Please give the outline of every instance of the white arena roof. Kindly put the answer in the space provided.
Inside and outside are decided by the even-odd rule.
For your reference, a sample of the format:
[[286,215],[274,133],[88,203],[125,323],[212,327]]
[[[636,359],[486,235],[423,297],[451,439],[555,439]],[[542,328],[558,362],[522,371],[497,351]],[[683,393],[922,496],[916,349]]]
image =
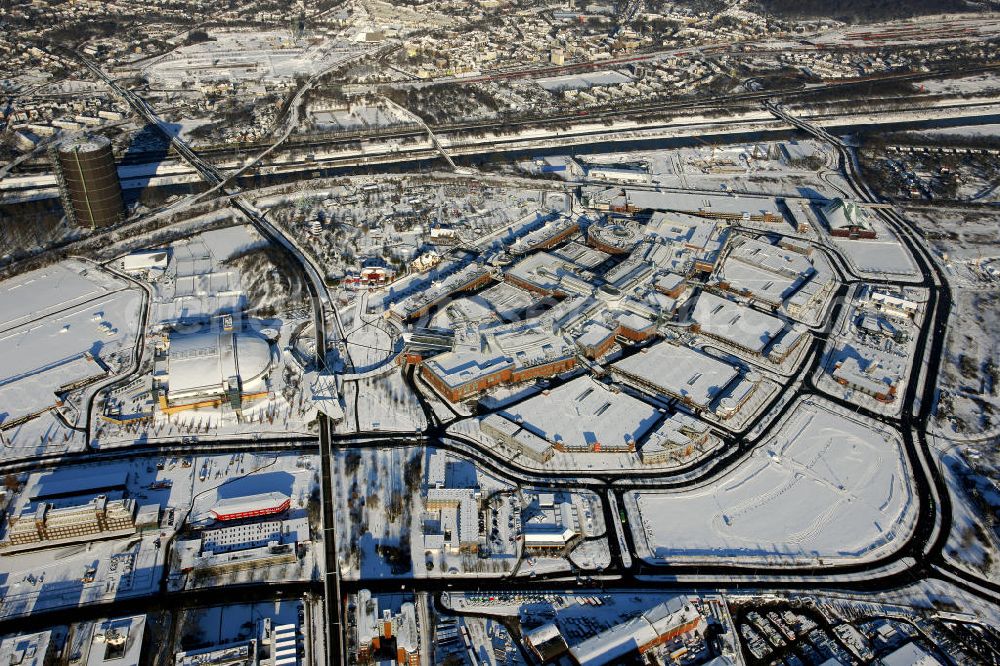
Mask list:
[[269,371],[271,359],[270,345],[264,338],[248,333],[212,331],[192,334],[171,334],[168,352],[168,394],[171,402],[221,395],[225,393],[230,377],[238,376],[244,393],[252,390]]

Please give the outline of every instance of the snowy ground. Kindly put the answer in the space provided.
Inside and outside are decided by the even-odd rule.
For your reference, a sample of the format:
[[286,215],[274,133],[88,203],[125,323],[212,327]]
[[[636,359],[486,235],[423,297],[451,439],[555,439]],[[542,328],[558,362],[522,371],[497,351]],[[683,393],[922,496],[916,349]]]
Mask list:
[[626,496],[631,524],[635,525],[637,546],[646,559],[671,561],[727,558],[740,561],[811,562],[872,557],[907,536],[915,513],[906,464],[897,435],[857,419],[842,410],[817,400],[798,402],[776,436],[724,477],[703,487],[673,493],[634,492]]
[[1000,406],[1000,383],[994,378],[1000,358],[996,335],[1000,322],[1000,253],[997,249],[1000,237],[996,213],[988,207],[936,206],[932,209],[915,205],[906,209],[906,214],[925,231],[937,260],[944,270],[952,290],[952,308],[948,323],[935,418],[929,423],[931,430],[958,441],[1000,434],[1000,424],[995,415]]
[[997,370],[1000,360],[997,333],[1000,328],[1000,280],[991,285],[983,284],[977,288],[953,288],[953,308],[950,316],[940,379],[941,391],[939,395],[934,424],[935,430],[959,439],[1000,433],[1000,422],[996,415],[1000,407],[1000,375]]
[[167,58],[158,59],[142,70],[150,79],[169,87],[182,87],[180,82],[192,80],[205,82],[234,79],[249,81],[289,81],[296,75],[311,75],[346,59],[355,52],[364,51],[364,46],[351,46],[348,42],[333,39],[313,40],[308,43],[294,41],[290,31],[237,31],[211,30],[212,41],[186,45],[174,50]]
[[427,424],[419,402],[413,392],[405,382],[399,367],[392,367],[387,374],[375,374],[369,377],[344,383],[345,411],[346,417],[344,422],[338,425],[339,431],[355,431],[355,421],[361,431],[413,432],[423,430]]
[[941,79],[931,79],[914,83],[930,94],[950,93],[955,94],[980,94],[986,92],[995,92],[1000,90],[1000,79],[992,71],[979,74],[957,78]]
[[985,526],[981,515],[985,513],[983,504],[991,501],[995,507],[1000,499],[984,477],[976,475],[969,463],[967,452],[963,452],[963,446],[951,444],[941,438],[931,438],[952,498],[952,531],[945,550],[945,556],[951,562],[977,575],[985,575],[994,579],[1000,571],[1000,550],[995,533]]
[[[342,575],[346,577],[382,577],[410,575],[409,544],[412,524],[419,521],[415,504],[418,494],[417,487],[407,487],[402,471],[409,465],[419,482],[422,478],[421,470],[424,465],[425,451],[413,448],[339,450],[332,463],[335,482],[332,490],[334,506],[347,508],[336,513],[337,544]],[[396,565],[392,565],[382,554],[385,547],[391,548]]]
[[611,565],[611,557],[607,538],[583,541],[573,549],[569,556],[570,563],[580,568],[592,570],[599,568],[605,568]]

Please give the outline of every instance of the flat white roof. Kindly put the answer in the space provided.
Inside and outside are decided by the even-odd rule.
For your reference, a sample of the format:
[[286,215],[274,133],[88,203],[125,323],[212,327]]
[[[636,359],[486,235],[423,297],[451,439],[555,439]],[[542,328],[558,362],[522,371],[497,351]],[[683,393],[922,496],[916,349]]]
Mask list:
[[[146,615],[136,615],[127,617],[104,620],[94,628],[89,654],[86,662],[87,666],[100,666],[106,664],[114,664],[118,666],[135,666],[139,664],[145,630]],[[120,654],[108,650],[113,640],[125,640]]]
[[739,371],[732,365],[687,347],[662,342],[645,349],[639,353],[613,364],[612,369],[637,379],[666,394],[687,399],[696,406],[706,408],[715,396],[737,377]]
[[785,273],[793,276],[805,274],[813,270],[813,266],[806,256],[754,238],[741,238],[741,242],[732,249],[729,255],[731,259],[757,266],[770,272]]
[[501,414],[513,420],[520,420],[524,427],[552,442],[575,446],[592,446],[596,444],[620,446],[627,442],[634,442],[653,426],[658,417],[658,411],[653,407],[624,393],[614,393],[604,385],[587,377],[580,377],[552,390],[546,395],[539,395],[524,402],[504,409]]
[[799,278],[772,272],[758,266],[738,261],[727,260],[717,274],[717,280],[728,282],[731,290],[740,291],[746,291],[756,298],[772,303],[781,303],[785,297],[792,294]]
[[576,338],[576,342],[580,345],[585,346],[596,346],[601,344],[614,334],[613,330],[602,323],[591,321],[586,324],[582,330],[581,334]]
[[432,372],[449,386],[454,387],[461,386],[508,367],[513,367],[513,361],[502,353],[492,354],[486,354],[476,351],[455,351],[441,354],[424,363]]
[[885,666],[940,666],[940,662],[911,641],[889,654],[883,657],[879,662]]
[[276,507],[289,500],[289,496],[279,492],[273,491],[250,496],[220,499],[210,511],[217,515],[223,515],[264,510]]
[[509,269],[506,274],[542,290],[551,291],[562,290],[568,293],[590,294],[595,287],[587,281],[590,276],[569,262],[543,251],[527,256]]
[[697,322],[703,332],[730,341],[739,346],[757,352],[761,352],[784,327],[784,322],[778,318],[739,304],[709,292],[702,292],[699,296],[692,314],[692,319]]
[[642,646],[656,639],[657,635],[650,623],[640,616],[617,625],[570,648],[570,652],[575,660],[582,666],[598,666],[611,663],[615,660],[626,656],[638,650]]
[[0,664],[16,664],[20,666],[42,666],[48,662],[49,646],[52,631],[46,631],[28,634],[21,634],[8,637],[0,641]]

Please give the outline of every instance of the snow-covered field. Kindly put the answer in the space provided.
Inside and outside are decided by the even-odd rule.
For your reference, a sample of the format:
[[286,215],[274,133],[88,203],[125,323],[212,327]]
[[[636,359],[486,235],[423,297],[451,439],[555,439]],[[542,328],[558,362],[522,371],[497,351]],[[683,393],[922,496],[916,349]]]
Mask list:
[[287,80],[298,74],[311,75],[347,58],[354,52],[363,50],[363,46],[352,46],[347,42],[329,39],[307,44],[296,43],[289,31],[236,31],[212,30],[210,41],[183,46],[172,52],[169,57],[157,60],[142,71],[152,79],[164,84],[178,85],[185,80],[214,81],[230,79],[280,81]]
[[[62,419],[71,424],[80,423],[87,409],[80,388],[113,376],[130,365],[130,356],[136,342],[142,292],[131,284],[96,267],[76,260],[68,260],[17,277],[0,284],[0,401],[0,418],[4,423],[26,417],[25,423],[4,430],[4,446],[18,456],[39,453],[48,450],[64,450],[73,446],[75,435],[66,429]],[[28,418],[57,404],[61,397],[66,397],[60,410],[61,420],[47,415]]]
[[392,367],[388,373],[344,383],[344,393],[346,405],[346,419],[342,424],[338,424],[338,429],[350,431],[357,425],[363,431],[415,432],[426,427],[426,420],[416,397],[405,382],[398,368]]
[[907,535],[916,510],[898,435],[859,420],[845,411],[816,400],[800,401],[775,436],[722,478],[697,488],[675,492],[635,492],[625,496],[638,550],[648,559],[664,561],[718,559],[777,563],[831,561],[874,556]]
[[930,79],[915,83],[920,87],[925,91],[934,94],[944,93],[966,95],[1000,91],[1000,78],[992,72],[987,72],[974,75],[950,79]]

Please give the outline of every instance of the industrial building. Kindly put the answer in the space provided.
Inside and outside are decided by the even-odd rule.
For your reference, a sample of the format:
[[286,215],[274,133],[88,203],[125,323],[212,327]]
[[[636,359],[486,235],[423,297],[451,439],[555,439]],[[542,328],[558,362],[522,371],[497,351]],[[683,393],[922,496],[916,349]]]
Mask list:
[[111,226],[124,220],[125,213],[120,182],[110,140],[102,136],[86,136],[65,141],[54,149],[54,161],[63,206],[68,219],[75,225],[95,229]]
[[396,613],[384,608],[380,614],[378,598],[372,596],[369,590],[361,589],[356,596],[357,619],[356,628],[355,656],[358,663],[367,663],[380,651],[395,644],[394,662],[401,666],[418,666],[420,662],[419,637],[416,609],[412,602],[404,602]]
[[479,348],[448,352],[430,359],[421,366],[421,374],[435,389],[452,402],[464,400],[492,387],[560,374],[576,366],[575,348],[543,326],[532,323],[524,325],[518,324],[490,329],[483,332]]
[[400,324],[418,319],[430,313],[437,307],[443,304],[455,294],[476,289],[489,283],[494,278],[491,269],[478,264],[470,264],[458,270],[439,281],[391,305],[386,314],[388,318]]
[[642,239],[645,231],[636,223],[630,222],[600,225],[593,225],[587,228],[587,239],[589,244],[599,250],[611,255],[629,255]]
[[67,543],[132,533],[135,529],[136,505],[134,499],[123,499],[109,500],[107,496],[100,495],[85,503],[59,507],[47,502],[42,502],[22,508],[21,512],[9,518],[6,536],[0,547],[7,549],[13,547],[34,545],[45,547],[52,542]]
[[481,420],[480,427],[482,432],[535,462],[544,463],[551,459],[554,450],[551,443],[515,422],[508,419],[498,414],[489,414]]
[[875,662],[879,666],[941,666],[941,662],[914,642],[909,642],[888,654],[882,657]]
[[752,299],[756,302],[774,309],[780,307],[784,301],[810,280],[816,271],[807,256],[754,238],[739,238],[732,243],[725,261],[715,275],[713,280],[720,288]]
[[230,521],[274,515],[282,513],[290,508],[291,500],[289,496],[279,492],[269,492],[250,496],[222,499],[217,502],[208,513],[217,521]]
[[426,507],[428,511],[437,513],[437,519],[424,521],[424,545],[427,550],[446,548],[451,552],[473,552],[478,550],[482,535],[479,530],[479,505],[482,494],[478,489],[464,488],[431,487],[427,490]]
[[268,392],[267,381],[272,365],[272,352],[270,343],[264,338],[250,333],[224,330],[187,334],[172,333],[168,339],[166,372],[157,377],[167,385],[166,395],[161,397],[161,409],[168,414],[186,409],[227,404],[239,410],[246,401],[266,396]]
[[784,307],[789,316],[796,318],[804,317],[808,313],[821,306],[836,288],[837,283],[827,272],[820,276],[816,275],[811,279],[803,284],[790,296],[784,301]]
[[575,341],[583,355],[592,360],[596,360],[606,354],[615,344],[619,329],[611,327],[599,321],[589,321],[582,328]]
[[637,653],[643,654],[656,647],[690,632],[698,630],[704,623],[704,618],[687,596],[676,596],[623,623],[606,630],[570,648],[570,655],[579,666],[594,666],[611,663]]
[[856,239],[875,239],[877,234],[872,225],[869,212],[855,202],[847,202],[840,198],[835,198],[823,207],[821,211],[832,236]]
[[884,314],[906,319],[912,319],[919,309],[919,303],[903,297],[902,296],[873,289],[869,287],[867,297],[867,303]]
[[597,210],[624,213],[634,213],[642,211],[668,211],[719,220],[745,220],[772,223],[780,223],[783,219],[774,198],[747,196],[734,197],[724,196],[708,196],[697,193],[667,192],[616,187],[606,188],[592,188],[584,192],[585,204]]
[[651,433],[639,451],[641,461],[646,464],[661,464],[673,461],[682,461],[690,456],[693,452],[706,446],[711,436],[708,424],[698,419],[683,413],[677,412],[668,417],[658,428]]
[[116,666],[138,666],[143,652],[146,620],[145,614],[127,617],[102,620],[92,625],[79,625],[90,627],[91,633],[89,644],[84,646],[86,653],[78,662],[89,666],[104,666],[110,664]]
[[552,254],[541,251],[524,258],[504,273],[504,281],[534,294],[561,298],[572,294],[589,295],[594,291],[593,277],[567,261],[561,260]]
[[657,409],[624,393],[614,392],[607,386],[588,377],[580,377],[533,398],[504,409],[500,414],[547,440],[556,450],[574,452],[635,452],[637,441],[660,419]]
[[28,500],[54,502],[58,500],[88,495],[121,493],[127,489],[130,478],[130,469],[128,463],[105,464],[88,469],[86,474],[81,474],[71,469],[58,469],[52,472],[31,474],[21,494]]
[[[199,539],[178,542],[179,570],[185,573],[195,571],[201,574],[219,574],[298,562],[298,548],[301,541],[308,540],[308,527],[299,520],[288,521],[274,520],[230,525],[202,532]],[[305,531],[305,539],[300,538]]]
[[52,661],[56,651],[51,631],[46,631],[10,636],[0,641],[0,664],[22,666],[48,666]]
[[784,322],[780,319],[707,292],[702,292],[698,298],[691,317],[695,323],[692,327],[692,331],[723,342],[749,354],[760,356],[784,328]]
[[541,662],[545,663],[568,651],[568,647],[557,625],[553,623],[548,623],[531,631],[525,632],[524,636],[526,644]]
[[273,566],[293,564],[298,561],[295,543],[282,543],[275,541],[262,546],[220,553],[215,553],[207,551],[192,559],[190,563],[181,569],[185,573],[194,571],[206,575],[221,575],[241,571]]
[[666,342],[662,342],[643,350],[639,353],[616,363],[610,367],[612,375],[624,382],[651,394],[677,398],[686,404],[701,410],[708,409],[713,400],[725,390],[739,375],[738,370],[730,364],[689,348]]
[[510,249],[512,254],[521,255],[538,250],[552,248],[580,231],[579,219],[575,216],[560,216],[553,220],[546,221],[543,226],[529,233],[514,243]]
[[879,366],[877,362],[869,362],[867,368],[863,370],[858,360],[853,357],[848,357],[836,365],[832,373],[833,378],[842,385],[870,396],[881,402],[890,402],[895,398],[896,388],[891,378],[882,373],[877,373]]
[[169,259],[169,249],[156,249],[154,250],[140,250],[122,256],[118,261],[118,268],[125,273],[146,275],[151,278],[159,277],[166,271]]
[[581,535],[580,525],[577,507],[572,502],[556,500],[556,496],[551,493],[537,493],[535,502],[522,512],[523,539],[525,549],[533,551],[556,551],[565,550],[572,547]]

